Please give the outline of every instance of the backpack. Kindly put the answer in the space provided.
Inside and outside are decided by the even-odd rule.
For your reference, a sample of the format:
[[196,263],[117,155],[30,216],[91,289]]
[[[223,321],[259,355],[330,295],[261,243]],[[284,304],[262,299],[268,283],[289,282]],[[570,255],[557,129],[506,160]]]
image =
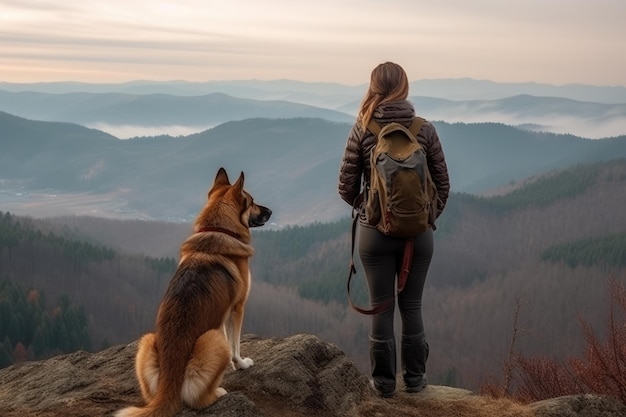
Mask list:
[[382,127],[372,119],[367,128],[377,137],[377,142],[371,151],[370,158],[371,172],[369,189],[365,189],[365,196],[360,195],[355,202],[353,209],[352,238],[351,256],[347,284],[347,293],[350,306],[356,311],[368,315],[377,314],[391,307],[395,301],[395,294],[374,307],[368,309],[357,306],[351,298],[350,289],[351,278],[356,272],[353,256],[354,252],[357,221],[363,198],[365,198],[365,211],[368,223],[389,236],[405,238],[405,243],[402,266],[398,275],[397,290],[398,295],[403,289],[409,273],[414,246],[414,237],[434,225],[437,206],[437,191],[428,167],[425,151],[416,138],[425,120],[416,117],[408,129],[399,123],[393,122]]
[[377,137],[377,143],[371,151],[370,158],[371,172],[369,189],[366,196],[365,211],[368,223],[387,235],[394,237],[411,238],[423,232],[433,225],[436,217],[437,203],[437,191],[429,170],[425,150],[416,138],[425,120],[417,116],[408,129],[397,122],[392,122],[382,127],[372,119],[367,128]]

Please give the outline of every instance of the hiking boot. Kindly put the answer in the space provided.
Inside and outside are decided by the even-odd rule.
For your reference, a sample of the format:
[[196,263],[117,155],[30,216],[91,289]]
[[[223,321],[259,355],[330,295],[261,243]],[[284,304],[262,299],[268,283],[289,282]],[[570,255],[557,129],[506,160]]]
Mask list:
[[429,353],[429,347],[426,341],[424,333],[414,336],[403,336],[402,340],[401,361],[402,359],[403,377],[407,392],[413,393],[422,391],[427,385],[426,367],[426,363]]
[[373,386],[380,397],[389,398],[395,394],[396,384],[396,352],[395,339],[380,340],[374,339],[370,337],[369,344],[372,381]]
[[428,385],[427,378],[426,374],[424,374],[421,379],[417,384],[413,385],[408,385],[405,381],[405,388],[406,392],[411,393],[417,393],[422,391]]

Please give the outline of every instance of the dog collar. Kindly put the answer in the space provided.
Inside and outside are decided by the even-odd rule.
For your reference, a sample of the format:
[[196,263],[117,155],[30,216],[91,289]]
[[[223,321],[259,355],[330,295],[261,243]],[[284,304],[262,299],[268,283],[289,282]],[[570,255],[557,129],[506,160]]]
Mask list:
[[236,239],[241,240],[241,236],[237,233],[223,228],[217,227],[204,227],[199,229],[196,233],[211,232],[216,232],[226,234]]

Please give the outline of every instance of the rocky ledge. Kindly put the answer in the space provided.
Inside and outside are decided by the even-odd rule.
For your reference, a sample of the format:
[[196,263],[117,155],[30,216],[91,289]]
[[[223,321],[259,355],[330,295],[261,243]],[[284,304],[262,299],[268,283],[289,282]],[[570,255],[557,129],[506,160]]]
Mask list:
[[[453,416],[468,416],[607,417],[626,416],[626,406],[614,399],[587,395],[565,397],[524,405],[508,400],[499,400],[477,395],[465,390],[440,386],[430,386],[418,394],[399,393],[393,399],[380,399],[370,391],[367,377],[361,373],[350,359],[334,345],[323,342],[314,336],[301,334],[281,339],[263,339],[249,335],[242,339],[242,354],[255,359],[255,366],[245,370],[227,372],[223,385],[229,391],[212,406],[199,412],[183,408],[176,417],[207,416],[234,417],[312,417]],[[98,353],[77,352],[38,362],[23,363],[0,370],[0,417],[107,416],[128,405],[141,405],[142,401],[134,372],[135,342],[128,345],[113,347]]]

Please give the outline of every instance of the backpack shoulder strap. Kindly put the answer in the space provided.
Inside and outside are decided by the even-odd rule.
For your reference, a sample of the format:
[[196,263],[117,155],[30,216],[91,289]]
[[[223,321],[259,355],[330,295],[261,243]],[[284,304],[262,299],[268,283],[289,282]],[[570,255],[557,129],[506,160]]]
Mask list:
[[377,137],[379,136],[381,129],[381,127],[379,123],[372,119],[369,123],[368,125],[368,129]]
[[425,122],[426,120],[420,117],[416,116],[412,122],[408,129],[416,138],[422,126]]
[[[425,119],[416,116],[408,128],[408,130],[413,134],[416,138],[422,126],[426,121]],[[377,138],[382,128],[379,123],[372,119],[369,123],[367,127]]]

